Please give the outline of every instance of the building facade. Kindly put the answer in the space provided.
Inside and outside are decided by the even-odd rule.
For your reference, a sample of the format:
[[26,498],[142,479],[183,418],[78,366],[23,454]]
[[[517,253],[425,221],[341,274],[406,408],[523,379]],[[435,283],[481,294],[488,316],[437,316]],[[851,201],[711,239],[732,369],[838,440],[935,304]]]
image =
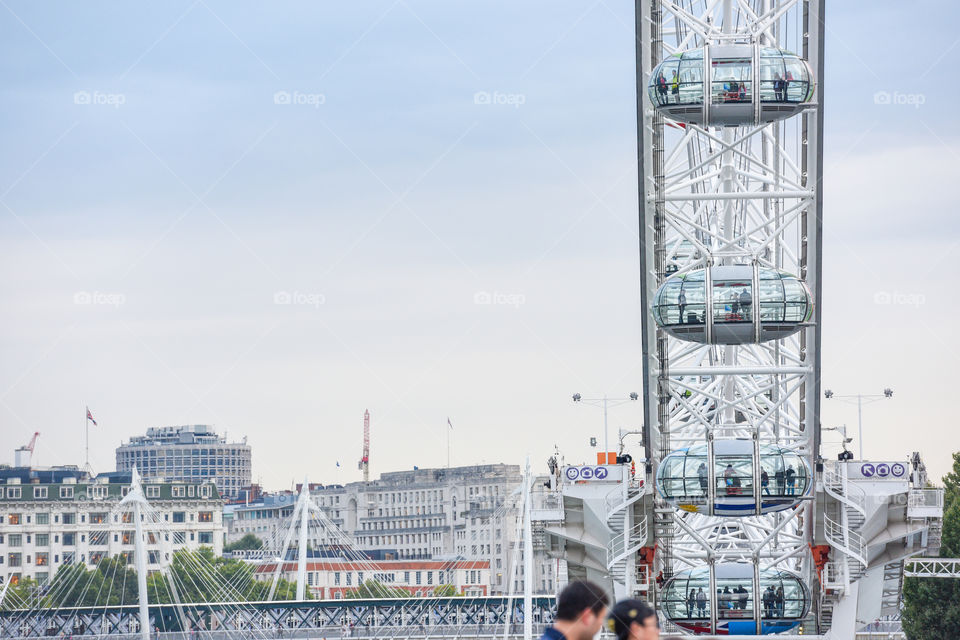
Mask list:
[[[489,563],[490,595],[507,594],[511,589],[522,590],[524,579],[517,524],[521,513],[511,496],[522,485],[522,475],[517,465],[491,464],[440,469],[421,469],[384,473],[376,480],[339,485],[310,485],[311,498],[322,510],[328,522],[314,522],[310,530],[311,548],[332,547],[346,544],[371,556],[392,557],[398,560],[450,560],[458,558]],[[252,533],[271,547],[281,544],[297,497],[294,492],[265,496],[261,501],[244,504],[226,505],[227,543]],[[535,593],[555,593],[557,586],[557,563],[535,548],[533,587]],[[514,556],[517,560],[516,572],[511,573]]]
[[[60,470],[38,470],[27,468],[0,468],[0,582],[17,582],[23,577],[33,578],[42,584],[48,582],[63,564],[81,563],[92,569],[105,557],[124,555],[132,565],[135,539],[132,514],[118,505],[129,489],[130,474],[107,474],[93,478],[74,467]],[[144,493],[152,508],[157,511],[158,524],[147,526],[148,571],[158,570],[162,563],[168,563],[174,551],[209,546],[218,555],[222,552],[224,532],[222,517],[223,502],[214,484],[208,481],[200,483],[143,483]]]
[[116,470],[126,472],[136,466],[143,478],[171,482],[214,482],[222,496],[232,499],[238,496],[240,489],[251,485],[251,448],[245,441],[228,443],[226,437],[217,434],[210,425],[189,425],[185,426],[172,426],[148,429],[145,436],[136,436],[116,449]]
[[[489,596],[490,572],[489,562],[483,561],[389,560],[360,562],[336,559],[324,559],[319,561],[310,560],[307,564],[307,584],[318,599],[341,599],[347,597],[361,585],[374,583],[392,589],[403,590],[416,597],[429,597],[438,594],[441,587],[453,587],[457,595],[472,596]],[[281,571],[281,577],[291,581],[297,581],[297,562],[285,562]],[[270,580],[276,568],[276,564],[262,564],[257,569],[257,579]]]

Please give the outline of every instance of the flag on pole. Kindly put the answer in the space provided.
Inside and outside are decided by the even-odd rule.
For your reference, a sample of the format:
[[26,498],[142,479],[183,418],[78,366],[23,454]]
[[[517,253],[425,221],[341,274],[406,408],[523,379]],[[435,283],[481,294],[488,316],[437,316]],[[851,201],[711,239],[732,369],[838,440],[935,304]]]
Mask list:
[[91,422],[96,426],[97,426],[97,422],[96,421],[93,417],[91,412],[90,412],[89,408],[86,408],[86,419]]
[[447,420],[449,428],[452,430],[453,428],[452,424],[448,416]]

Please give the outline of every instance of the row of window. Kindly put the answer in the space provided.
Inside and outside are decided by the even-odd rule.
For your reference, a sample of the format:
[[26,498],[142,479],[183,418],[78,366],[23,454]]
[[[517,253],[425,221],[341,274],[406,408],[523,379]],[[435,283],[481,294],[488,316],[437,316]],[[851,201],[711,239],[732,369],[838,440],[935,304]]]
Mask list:
[[[38,547],[45,547],[50,545],[50,538],[52,534],[54,544],[61,544],[65,546],[76,546],[79,537],[79,543],[88,543],[88,537],[87,533],[69,532],[50,534],[46,533],[28,534],[0,534],[0,545],[5,543],[9,547],[22,547],[25,541]],[[112,534],[113,542],[126,545],[134,544],[135,531],[112,532],[104,531],[89,531],[89,545],[94,546],[106,545]],[[213,532],[204,531],[202,532],[189,532],[191,541],[198,541],[203,544],[213,544]],[[185,544],[187,531],[174,531],[172,541],[176,544]],[[149,531],[146,535],[148,544],[156,544],[158,539],[157,534]],[[165,541],[169,542],[171,538],[169,532],[164,534]]]
[[182,448],[173,448],[161,449],[157,448],[143,449],[129,448],[121,447],[118,451],[118,455],[122,457],[145,456],[156,457],[160,454],[170,457],[195,456],[240,456],[245,458],[249,458],[251,452],[249,447],[225,449],[226,448],[213,448],[215,449],[201,448],[188,449]]
[[[384,584],[391,585],[401,584],[406,585],[424,585],[445,584],[455,579],[454,572],[441,570],[435,571],[429,570],[427,571],[414,571],[392,572],[388,573],[378,572],[372,574],[372,579]],[[365,572],[361,571],[357,572],[348,571],[344,572],[333,571],[333,586],[339,586],[343,585],[347,586],[360,585],[364,582]],[[480,584],[482,579],[482,572],[477,570],[463,570],[465,584]],[[319,583],[319,572],[308,572],[308,584],[312,586]],[[340,581],[343,574],[343,582]],[[402,574],[402,580],[398,579]]]
[[443,518],[430,518],[426,519],[406,520],[393,521],[365,522],[361,522],[361,530],[388,530],[410,528],[439,527],[444,526],[443,522]]
[[382,544],[415,544],[428,542],[429,538],[436,539],[441,539],[441,533],[422,534],[407,534],[395,535],[373,536],[360,536],[358,541],[362,544],[371,544],[375,546]]
[[[214,515],[212,511],[202,511],[195,513],[182,511],[164,512],[164,520],[169,522],[178,523],[193,522],[196,517],[196,522],[214,522]],[[7,525],[15,525],[30,524],[45,525],[50,525],[50,513],[41,512],[35,514],[7,513],[6,520]],[[102,524],[108,522],[109,514],[105,512],[79,513],[81,523]],[[77,513],[73,512],[53,513],[53,524],[63,524],[68,525],[77,523]],[[120,514],[114,514],[113,522],[129,523],[133,521],[131,511]],[[2,543],[2,535],[0,535],[0,543]]]
[[[62,499],[72,499],[79,495],[84,495],[89,499],[104,499],[109,497],[109,485],[88,485],[84,487],[66,486],[53,487],[43,486],[24,487],[20,486],[12,486],[0,487],[0,499],[23,499],[24,497],[36,499],[49,499],[51,495],[50,488],[56,489],[52,496]],[[173,498],[194,497],[209,498],[211,494],[211,489],[209,485],[173,485],[171,489]],[[160,498],[160,486],[149,485],[144,488],[146,498]],[[121,487],[121,495],[125,496],[129,492],[129,487]],[[81,491],[77,491],[78,487]]]

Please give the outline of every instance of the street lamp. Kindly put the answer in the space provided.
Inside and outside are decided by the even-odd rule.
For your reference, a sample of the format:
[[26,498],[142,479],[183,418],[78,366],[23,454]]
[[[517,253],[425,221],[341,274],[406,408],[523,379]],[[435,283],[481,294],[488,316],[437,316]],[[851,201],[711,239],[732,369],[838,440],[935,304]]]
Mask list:
[[578,393],[573,394],[572,398],[574,402],[582,403],[603,408],[604,422],[604,454],[609,453],[608,438],[608,408],[617,406],[638,400],[639,396],[637,392],[631,392],[627,398],[620,398],[610,399],[605,395],[601,398],[584,398]]
[[837,395],[831,390],[827,388],[824,392],[824,397],[829,400],[834,398],[850,402],[856,401],[858,408],[858,429],[859,451],[859,458],[863,461],[862,407],[866,399],[867,403],[883,399],[888,399],[893,397],[893,393],[892,389],[888,387],[883,390],[882,394],[873,394]]

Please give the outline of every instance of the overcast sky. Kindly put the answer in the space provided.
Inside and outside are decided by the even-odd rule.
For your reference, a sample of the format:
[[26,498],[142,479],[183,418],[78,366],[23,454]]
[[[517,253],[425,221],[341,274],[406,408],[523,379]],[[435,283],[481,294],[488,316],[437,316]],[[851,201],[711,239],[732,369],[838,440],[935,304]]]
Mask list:
[[[364,409],[372,411],[372,473],[445,464],[449,434],[453,463],[544,461],[557,444],[571,462],[591,457],[587,438],[601,435],[602,413],[569,400],[572,393],[624,397],[640,385],[633,1],[481,1],[254,2],[187,0],[145,3],[1,1],[0,6],[0,123],[0,297],[0,461],[13,462],[13,449],[41,431],[36,463],[83,463],[84,404],[101,424],[91,430],[91,462],[97,471],[113,470],[115,446],[154,425],[209,424],[253,445],[254,478],[275,489],[304,478],[325,482],[358,480]],[[896,392],[864,409],[866,456],[901,460],[918,449],[938,479],[960,445],[955,412],[960,241],[954,191],[959,179],[957,4],[948,0],[925,2],[923,17],[902,2],[828,1],[824,234],[823,379],[837,394]],[[823,403],[823,424],[857,426],[856,406],[836,399]],[[611,411],[611,428],[638,428],[642,413],[636,402]]]

